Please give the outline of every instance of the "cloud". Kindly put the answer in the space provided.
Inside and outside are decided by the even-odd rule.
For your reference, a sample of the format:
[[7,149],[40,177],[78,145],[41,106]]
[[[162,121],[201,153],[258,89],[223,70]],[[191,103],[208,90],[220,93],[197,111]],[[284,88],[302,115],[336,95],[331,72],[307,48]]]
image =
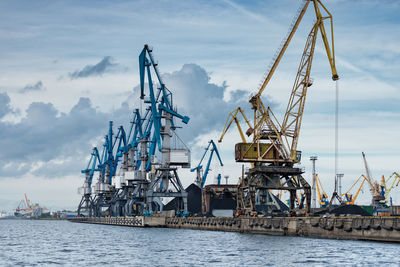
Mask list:
[[249,92],[244,90],[239,90],[241,89],[230,92],[230,101],[236,102],[245,101],[246,101],[249,95]]
[[[101,146],[110,119],[114,121],[114,132],[120,124],[127,130],[132,116],[133,108],[141,108],[128,104],[138,103],[138,90],[136,86],[125,101],[111,111],[103,111],[93,106],[89,98],[83,97],[67,112],[60,112],[52,103],[32,102],[26,110],[26,116],[16,123],[6,122],[0,122],[0,146],[5,153],[0,154],[0,176],[7,177],[18,177],[28,173],[44,177],[58,177],[79,172],[84,166],[93,145]],[[191,118],[188,125],[183,125],[182,129],[178,129],[178,134],[187,142],[193,141],[198,135],[212,131],[221,131],[229,112],[240,106],[245,109],[249,105],[245,96],[247,92],[242,90],[233,90],[227,92],[228,85],[224,82],[220,85],[210,82],[210,76],[205,69],[195,64],[186,64],[178,71],[164,74],[165,82],[174,95],[174,103],[178,108],[178,112]],[[1,105],[0,116],[3,116],[12,111],[8,94],[0,94],[0,101]],[[230,94],[230,101],[224,101],[224,94]],[[182,123],[177,121],[177,125],[182,127]]]
[[232,1],[228,0],[223,0],[223,1],[234,9],[243,14],[259,22],[267,22],[267,19],[260,15],[256,13],[252,12],[240,5]]
[[[0,176],[7,177],[18,177],[30,172],[46,177],[58,177],[78,172],[84,167],[86,159],[90,152],[93,145],[101,145],[102,138],[105,134],[109,120],[115,120],[115,130],[121,122],[128,123],[132,113],[125,104],[111,112],[102,112],[93,107],[89,98],[80,98],[68,113],[61,113],[50,103],[32,102],[26,111],[26,115],[19,123],[0,122],[0,145],[4,153],[0,153]],[[0,99],[8,99],[2,94]]]
[[43,85],[42,81],[38,81],[37,83],[33,85],[34,84],[29,84],[27,85],[23,88],[18,91],[20,93],[25,93],[33,91],[43,91],[45,89]]
[[2,118],[9,113],[11,113],[13,111],[10,105],[10,99],[7,93],[0,93],[0,119]]
[[[178,111],[183,115],[189,116],[190,120],[188,125],[179,130],[180,135],[187,141],[192,141],[198,135],[215,130],[222,131],[224,125],[229,113],[239,106],[246,111],[250,105],[247,98],[248,92],[241,90],[234,90],[230,91],[230,97],[229,101],[224,101],[224,95],[228,94],[227,89],[229,86],[225,81],[220,85],[210,82],[210,76],[205,69],[198,65],[194,64],[186,64],[178,71],[168,73],[163,75],[166,85],[174,93],[174,102],[178,107]],[[275,103],[271,102],[268,98],[263,99],[265,105],[275,106]]]
[[84,78],[92,76],[101,76],[105,73],[109,72],[119,65],[117,63],[113,63],[113,58],[109,56],[105,56],[101,61],[94,65],[87,65],[81,70],[77,70],[69,74],[69,76],[73,81],[73,79]]

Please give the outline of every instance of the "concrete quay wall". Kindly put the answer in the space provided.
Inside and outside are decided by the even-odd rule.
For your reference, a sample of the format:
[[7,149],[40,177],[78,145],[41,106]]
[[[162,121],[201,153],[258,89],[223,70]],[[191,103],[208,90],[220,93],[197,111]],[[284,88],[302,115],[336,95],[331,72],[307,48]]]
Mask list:
[[211,218],[189,217],[185,218],[165,217],[148,217],[138,216],[136,217],[85,218],[74,218],[69,220],[73,222],[114,225],[138,227],[163,227],[181,229],[225,231],[245,233],[265,234],[270,235],[295,236],[336,239],[369,240],[369,241],[400,242],[400,217],[333,217],[329,218],[315,217],[297,217],[275,218],[223,218],[215,217]]

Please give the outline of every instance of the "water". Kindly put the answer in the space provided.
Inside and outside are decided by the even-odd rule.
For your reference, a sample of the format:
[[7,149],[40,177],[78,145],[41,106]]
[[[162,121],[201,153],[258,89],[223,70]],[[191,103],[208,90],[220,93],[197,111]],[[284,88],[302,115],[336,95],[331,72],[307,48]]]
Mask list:
[[72,266],[137,266],[282,266],[367,265],[400,266],[400,260],[398,256],[400,245],[396,244],[358,241],[317,239],[295,237],[283,237],[211,231],[203,231],[154,228],[136,228],[116,226],[81,224],[64,221],[0,220],[0,266],[52,266],[57,265]]

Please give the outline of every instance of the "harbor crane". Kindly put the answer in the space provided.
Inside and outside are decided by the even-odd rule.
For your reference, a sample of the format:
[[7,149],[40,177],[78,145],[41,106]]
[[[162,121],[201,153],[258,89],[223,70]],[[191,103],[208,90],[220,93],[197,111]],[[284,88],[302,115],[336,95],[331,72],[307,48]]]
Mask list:
[[79,189],[82,190],[82,198],[78,206],[78,211],[77,209],[78,216],[87,216],[92,217],[94,213],[94,205],[92,195],[91,197],[92,191],[92,183],[93,177],[95,172],[100,170],[98,167],[98,165],[101,161],[99,153],[97,147],[94,147],[92,150],[91,156],[88,163],[87,168],[81,171],[81,173],[85,174],[85,179],[83,187]]
[[[254,137],[252,142],[243,142],[235,145],[235,161],[240,162],[247,162],[253,164],[244,178],[239,181],[237,204],[238,215],[255,215],[257,211],[255,200],[255,195],[267,195],[257,192],[273,189],[288,190],[290,194],[290,210],[295,209],[296,190],[303,190],[305,194],[306,212],[310,212],[311,200],[311,187],[301,175],[303,172],[301,168],[297,168],[293,166],[301,161],[301,153],[297,149],[306,97],[308,88],[314,83],[310,76],[317,36],[320,31],[331,70],[333,81],[340,79],[336,72],[332,16],[320,0],[306,0],[301,5],[296,16],[271,65],[259,86],[258,91],[249,101],[254,114],[252,126],[246,131],[246,135]],[[282,123],[278,122],[270,107],[266,107],[260,99],[279,64],[307,9],[311,1],[313,4],[316,17],[316,21],[308,35],[284,117]],[[324,21],[329,21],[331,30],[330,35],[330,41],[324,25]],[[286,180],[282,184],[281,180]]]
[[316,187],[318,194],[320,207],[322,208],[326,208],[327,207],[329,203],[328,199],[328,195],[327,194],[323,188],[322,184],[319,178],[318,174],[317,173],[315,178],[316,182]]
[[[117,174],[121,173],[126,171],[127,164],[126,159],[127,161],[127,150],[126,152],[127,144],[127,137],[123,126],[119,126],[117,134],[115,137],[116,149],[114,148],[115,153],[115,157],[112,175],[111,190],[111,216],[124,216],[124,208],[126,200],[122,186],[124,182],[123,176]],[[122,157],[122,164],[118,165]],[[116,172],[119,167],[119,173]]]
[[[217,156],[219,161],[220,166],[223,166],[223,164],[218,150],[216,145],[213,140],[210,140],[208,145],[204,152],[200,161],[197,167],[191,169],[191,173],[192,172],[196,171],[196,177],[195,184],[201,188],[203,188],[205,184],[209,170],[210,170],[210,166],[214,153],[214,151]],[[206,155],[208,151],[210,151],[208,161],[205,169],[203,173],[203,167],[202,162]],[[220,184],[221,176],[221,174],[218,174],[218,184]]]
[[[146,44],[139,56],[139,60],[141,99],[145,100],[144,102],[148,104],[151,109],[154,138],[150,148],[150,154],[154,154],[156,145],[161,153],[161,163],[156,167],[154,172],[147,187],[146,200],[145,215],[151,215],[155,212],[158,213],[163,211],[163,204],[160,198],[167,197],[175,197],[179,198],[182,205],[178,213],[183,215],[187,215],[187,194],[182,185],[178,175],[176,166],[180,166],[186,168],[190,168],[190,149],[176,149],[171,146],[171,138],[175,132],[176,127],[173,118],[179,118],[186,125],[189,121],[189,117],[179,114],[173,104],[173,94],[167,87],[162,79],[158,69],[158,64],[154,59],[152,52],[152,48]],[[155,80],[158,84],[158,88],[154,88],[156,84],[153,80],[152,72],[155,74]],[[144,99],[147,91],[149,99]],[[144,83],[147,76],[147,84]],[[152,163],[150,159],[147,163]],[[144,175],[141,179],[145,179]]]
[[121,150],[123,141],[126,145],[125,132],[122,126],[118,129],[117,135],[114,135],[113,127],[113,123],[111,120],[109,123],[108,134],[104,138],[105,141],[103,147],[103,151],[101,155],[100,162],[98,166],[99,170],[99,177],[98,181],[95,186],[95,196],[93,200],[94,206],[94,216],[112,215],[112,204],[113,195],[115,195],[115,188],[113,185],[113,179],[115,176],[118,166],[119,159],[121,155],[118,150]]
[[[172,137],[176,137],[183,143],[175,131],[177,128],[174,119],[179,119],[186,125],[189,121],[189,117],[180,114],[174,105],[172,92],[165,85],[158,70],[158,64],[154,59],[151,46],[145,45],[139,56],[140,86],[140,101],[145,105],[144,110],[135,109],[128,133],[121,125],[115,135],[113,128],[113,121],[109,122],[108,134],[104,138],[103,149],[101,155],[96,149],[92,151],[92,156],[86,169],[81,172],[85,174],[84,192],[78,212],[81,216],[86,208],[87,214],[95,216],[130,216],[134,215],[149,216],[163,212],[163,197],[176,197],[180,200],[176,215],[187,216],[187,193],[184,189],[177,173],[177,167],[190,168],[190,151],[187,147],[183,148],[178,148],[172,144]],[[99,172],[99,178],[94,187],[94,192],[92,196],[91,187],[94,172]],[[157,158],[161,153],[161,163]]]
[[[395,186],[397,187],[399,185],[400,181],[400,176],[397,172],[393,172],[389,178],[385,181],[385,199],[388,199],[389,195],[391,191],[394,187]],[[388,183],[390,183],[390,186],[388,187],[386,187],[387,182]],[[390,182],[391,180],[391,184]]]
[[366,180],[369,185],[371,194],[372,196],[372,204],[375,206],[379,206],[383,204],[385,204],[386,200],[385,199],[385,192],[384,183],[380,186],[377,181],[375,181],[372,177],[366,158],[366,156],[364,152],[362,152],[362,155],[365,169],[366,173]]
[[[362,189],[365,182],[366,181],[368,181],[368,179],[363,173],[350,188],[344,193],[341,196],[344,203],[344,204],[349,205],[354,205],[360,192]],[[351,191],[359,182],[360,184],[360,185],[354,195],[350,193]]]

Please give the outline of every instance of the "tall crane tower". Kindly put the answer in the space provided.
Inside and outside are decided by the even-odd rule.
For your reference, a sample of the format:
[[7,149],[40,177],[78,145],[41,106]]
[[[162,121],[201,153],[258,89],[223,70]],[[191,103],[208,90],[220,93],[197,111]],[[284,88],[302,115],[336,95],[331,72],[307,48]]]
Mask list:
[[[306,198],[306,210],[310,213],[311,199],[311,187],[302,176],[303,170],[293,165],[301,161],[301,152],[297,149],[306,97],[308,88],[313,84],[310,74],[317,36],[320,31],[332,73],[332,77],[334,81],[339,79],[336,69],[333,36],[333,29],[332,16],[320,0],[305,0],[300,7],[287,35],[284,40],[271,66],[260,84],[258,91],[249,101],[253,112],[253,124],[246,132],[247,136],[252,136],[253,140],[251,143],[243,142],[235,145],[235,161],[240,162],[250,162],[252,166],[244,177],[240,180],[237,206],[238,214],[255,214],[259,205],[266,201],[260,200],[260,203],[256,203],[255,195],[268,195],[261,192],[274,189],[290,191],[290,208],[295,209],[296,190],[303,190]],[[313,4],[316,17],[316,21],[308,35],[284,117],[282,123],[278,122],[270,107],[266,107],[261,100],[262,95],[273,75],[301,21],[311,1]],[[331,29],[329,42],[324,23],[328,19]]]

